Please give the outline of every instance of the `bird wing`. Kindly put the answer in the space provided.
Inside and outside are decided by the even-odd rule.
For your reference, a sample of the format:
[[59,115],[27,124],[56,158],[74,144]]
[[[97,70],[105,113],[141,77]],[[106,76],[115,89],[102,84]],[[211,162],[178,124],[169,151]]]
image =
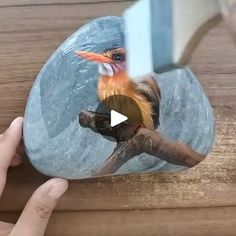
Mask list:
[[147,100],[151,103],[152,103],[153,112],[152,119],[153,117],[154,127],[156,128],[158,127],[160,123],[159,120],[160,111],[159,111],[161,96],[161,92],[159,87],[155,79],[150,75],[148,76],[147,76],[140,82],[136,83],[136,88],[142,95],[146,97]]

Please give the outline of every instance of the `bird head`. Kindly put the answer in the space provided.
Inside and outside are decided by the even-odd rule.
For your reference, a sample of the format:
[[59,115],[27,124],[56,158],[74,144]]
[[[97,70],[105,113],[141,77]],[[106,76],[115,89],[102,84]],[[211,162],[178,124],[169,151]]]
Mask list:
[[113,77],[114,75],[119,73],[125,71],[125,61],[126,57],[124,48],[111,48],[113,49],[108,49],[101,53],[96,53],[85,51],[76,51],[76,55],[87,60],[92,61],[96,63],[98,63],[99,74],[103,76]]

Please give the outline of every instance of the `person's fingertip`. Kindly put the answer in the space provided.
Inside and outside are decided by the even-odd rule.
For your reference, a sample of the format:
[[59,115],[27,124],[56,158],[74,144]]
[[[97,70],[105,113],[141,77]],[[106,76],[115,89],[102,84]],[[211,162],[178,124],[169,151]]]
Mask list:
[[60,197],[64,194],[68,187],[68,181],[60,178],[53,178],[42,185],[35,191],[30,199],[26,205],[11,234],[12,236],[25,235],[44,235],[45,231],[47,225],[52,212],[56,206]]
[[10,125],[9,128],[13,128],[19,125],[22,125],[23,123],[24,118],[22,117],[18,117],[14,119]]
[[49,191],[48,192],[49,199],[50,198],[54,200],[57,200],[67,191],[68,187],[68,181],[64,179],[62,179],[56,178],[58,179],[53,179],[50,184],[51,184],[51,187]]
[[[10,136],[15,135],[16,131],[19,135],[19,131],[22,135],[23,121],[23,117],[18,117],[12,121],[10,125],[7,129],[3,135],[3,139],[8,138]],[[19,141],[20,143],[20,140]]]

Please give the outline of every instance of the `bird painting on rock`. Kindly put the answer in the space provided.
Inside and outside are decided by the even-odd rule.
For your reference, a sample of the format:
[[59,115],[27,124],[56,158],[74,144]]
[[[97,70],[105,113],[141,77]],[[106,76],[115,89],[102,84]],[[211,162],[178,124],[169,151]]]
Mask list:
[[76,51],[76,55],[82,58],[93,62],[98,63],[99,80],[98,81],[98,96],[101,101],[110,101],[105,104],[107,108],[111,110],[115,110],[128,117],[132,124],[132,118],[135,119],[135,112],[132,108],[131,102],[123,101],[117,101],[117,99],[106,99],[112,96],[122,95],[129,98],[137,104],[141,112],[142,118],[142,122],[141,126],[151,130],[155,130],[159,125],[159,107],[160,103],[161,95],[160,89],[157,83],[151,75],[149,75],[143,78],[139,79],[139,82],[136,82],[126,74],[126,53],[125,48],[115,47],[110,49],[107,49],[101,53],[97,53],[85,51]]

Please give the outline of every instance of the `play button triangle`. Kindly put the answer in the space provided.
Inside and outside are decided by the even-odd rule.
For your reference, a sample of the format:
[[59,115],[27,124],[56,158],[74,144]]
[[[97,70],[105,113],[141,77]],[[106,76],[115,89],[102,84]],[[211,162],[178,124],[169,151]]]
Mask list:
[[[102,136],[110,141],[116,142],[117,140],[122,141],[126,141],[135,136],[137,132],[129,132],[133,129],[131,127],[135,128],[140,126],[143,122],[142,113],[140,109],[135,100],[129,97],[122,95],[113,95],[106,98],[100,102],[96,109],[95,116],[95,125],[96,131],[102,135]],[[114,136],[106,135],[106,128],[110,132],[114,133]],[[128,132],[124,132],[127,128]],[[126,108],[130,108],[126,110]],[[88,119],[86,122],[90,120]],[[123,106],[124,103],[124,108]]]
[[128,120],[128,117],[125,116],[113,110],[111,110],[111,127],[114,127]]

